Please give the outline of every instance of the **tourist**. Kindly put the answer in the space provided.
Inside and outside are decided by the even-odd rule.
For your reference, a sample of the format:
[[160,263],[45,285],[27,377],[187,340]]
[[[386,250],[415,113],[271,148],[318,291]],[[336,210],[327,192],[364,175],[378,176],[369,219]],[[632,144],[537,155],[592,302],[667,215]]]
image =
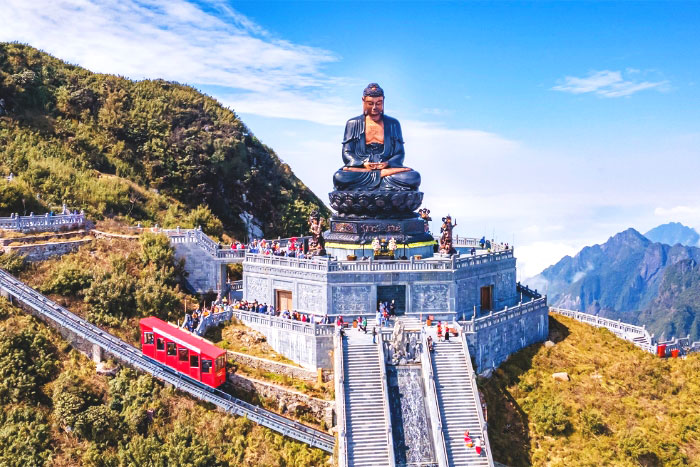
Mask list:
[[362,322],[362,327],[365,334],[367,334],[367,321],[366,317],[363,317]]
[[396,308],[395,304],[395,300],[392,300],[390,305],[389,306],[389,312],[390,316],[395,316]]
[[464,434],[464,439],[465,443],[468,448],[472,448],[474,445],[472,438],[470,436],[469,430],[466,430]]
[[437,334],[438,340],[442,340],[442,327],[441,322],[438,322],[437,329]]
[[476,253],[476,248],[474,247],[472,247],[470,252],[473,257]]
[[475,450],[478,455],[481,455],[483,451],[484,453],[485,451],[485,449],[483,437],[480,437],[477,444],[475,448]]
[[450,333],[450,328],[446,326],[445,330],[445,334],[444,339],[445,341],[449,341]]
[[374,326],[373,329],[372,334],[373,340],[373,344],[376,344],[376,340],[377,332],[376,326]]
[[382,316],[380,312],[379,307],[376,312],[376,316],[377,326],[381,326],[382,324]]
[[431,336],[428,336],[427,339],[428,350],[429,352],[433,352],[434,348],[433,344],[433,340]]

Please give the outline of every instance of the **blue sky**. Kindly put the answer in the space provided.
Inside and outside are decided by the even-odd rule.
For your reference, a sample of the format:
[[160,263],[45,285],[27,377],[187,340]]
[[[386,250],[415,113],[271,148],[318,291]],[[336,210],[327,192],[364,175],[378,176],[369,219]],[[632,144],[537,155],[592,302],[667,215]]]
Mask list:
[[25,42],[94,71],[116,73],[136,79],[164,78],[189,84],[217,98],[237,112],[256,135],[275,150],[323,200],[332,188],[331,175],[341,165],[340,141],[345,120],[360,113],[360,94],[367,82],[378,81],[386,91],[386,112],[402,121],[407,154],[405,164],[422,172],[425,203],[436,217],[449,213],[457,218],[459,235],[486,236],[514,243],[523,279],[584,246],[600,242],[630,226],[643,232],[663,222],[678,221],[700,228],[700,86],[700,3],[654,2],[310,2],[220,1],[200,3],[177,0],[7,0],[0,4],[0,39]]

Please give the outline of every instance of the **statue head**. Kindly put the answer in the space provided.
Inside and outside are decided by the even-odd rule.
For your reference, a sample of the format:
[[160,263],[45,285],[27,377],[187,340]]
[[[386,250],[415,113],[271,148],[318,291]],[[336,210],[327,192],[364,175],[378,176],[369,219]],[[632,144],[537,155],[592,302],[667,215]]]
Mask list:
[[362,98],[363,104],[363,112],[365,116],[370,116],[373,120],[377,121],[381,119],[383,115],[384,93],[382,88],[376,83],[371,83],[364,89]]

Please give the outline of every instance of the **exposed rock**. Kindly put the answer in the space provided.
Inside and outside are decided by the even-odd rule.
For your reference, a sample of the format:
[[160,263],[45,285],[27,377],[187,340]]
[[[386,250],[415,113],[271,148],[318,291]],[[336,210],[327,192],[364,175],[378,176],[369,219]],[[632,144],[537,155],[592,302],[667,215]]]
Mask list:
[[553,373],[552,376],[555,380],[564,381],[568,381],[570,380],[569,376],[567,372],[556,372],[558,373]]
[[555,346],[555,343],[550,340],[547,340],[544,344],[544,345],[546,348],[550,348]]
[[101,362],[97,364],[96,370],[97,374],[111,376],[115,376],[120,368],[120,365],[108,366],[106,362]]
[[492,376],[493,372],[493,368],[489,368],[478,375],[485,378],[489,378]]

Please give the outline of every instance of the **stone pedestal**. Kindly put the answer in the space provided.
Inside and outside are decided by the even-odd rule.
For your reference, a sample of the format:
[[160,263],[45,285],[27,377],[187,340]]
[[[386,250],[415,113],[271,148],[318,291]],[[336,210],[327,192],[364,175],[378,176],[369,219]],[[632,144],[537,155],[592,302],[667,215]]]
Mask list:
[[359,258],[373,256],[372,242],[375,238],[387,242],[393,237],[398,247],[395,253],[396,258],[420,255],[424,258],[433,256],[435,241],[425,230],[425,223],[415,211],[421,204],[423,193],[416,191],[374,190],[376,191],[335,191],[329,194],[331,205],[336,213],[330,220],[330,228],[324,235],[326,250],[329,255],[344,259],[349,255],[354,255]]

